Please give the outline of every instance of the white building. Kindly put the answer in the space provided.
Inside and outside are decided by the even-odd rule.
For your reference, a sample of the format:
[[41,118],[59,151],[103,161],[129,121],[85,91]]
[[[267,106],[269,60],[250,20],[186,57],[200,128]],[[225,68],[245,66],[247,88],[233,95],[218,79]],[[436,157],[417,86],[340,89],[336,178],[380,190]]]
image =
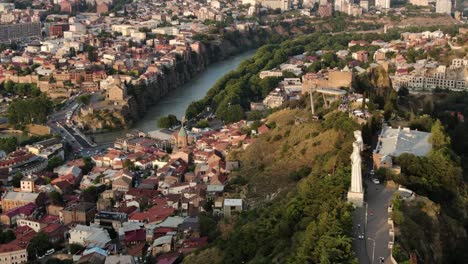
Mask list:
[[389,9],[390,7],[390,0],[376,0],[375,3],[376,8],[381,9]]
[[107,243],[111,241],[109,234],[105,229],[97,227],[81,225],[78,225],[69,231],[70,236],[69,240],[69,244],[76,243],[85,246],[91,246],[89,247],[95,246],[103,248]]
[[420,6],[427,6],[429,5],[429,1],[427,0],[410,0],[409,3],[413,4],[411,5]]
[[451,14],[452,4],[451,0],[437,0],[436,3],[436,13],[445,14]]
[[291,5],[291,1],[289,0],[262,0],[261,3],[262,7],[264,7],[272,9],[281,9],[281,11],[285,11],[289,10]]
[[412,154],[418,156],[425,156],[431,151],[432,145],[429,140],[431,135],[431,133],[414,130],[410,130],[408,127],[402,128],[401,127],[395,128],[388,126],[384,126],[379,137],[377,145],[373,153],[373,158],[374,164],[377,168],[381,166],[387,165],[387,167],[391,167],[391,157],[397,157],[404,153]]

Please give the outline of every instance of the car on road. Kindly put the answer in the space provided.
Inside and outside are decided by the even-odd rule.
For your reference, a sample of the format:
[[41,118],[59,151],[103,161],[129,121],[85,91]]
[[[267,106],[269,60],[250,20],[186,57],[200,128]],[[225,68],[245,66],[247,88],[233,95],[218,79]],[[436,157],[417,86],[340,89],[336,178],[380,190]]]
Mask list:
[[380,183],[379,179],[375,178],[373,178],[372,181],[374,184],[380,184]]
[[375,172],[373,168],[371,171],[370,169],[370,175],[373,176],[375,175]]
[[364,239],[364,235],[363,234],[359,234],[358,237],[358,239],[363,240]]
[[51,254],[55,253],[55,249],[51,248],[53,249],[49,249],[45,254],[47,256],[51,255]]

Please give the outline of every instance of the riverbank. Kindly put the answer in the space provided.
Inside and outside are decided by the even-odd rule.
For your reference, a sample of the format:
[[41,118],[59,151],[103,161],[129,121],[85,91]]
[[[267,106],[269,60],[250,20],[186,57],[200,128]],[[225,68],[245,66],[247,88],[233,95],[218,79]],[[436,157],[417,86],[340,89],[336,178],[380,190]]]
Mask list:
[[216,83],[216,81],[227,73],[237,68],[240,63],[254,55],[257,50],[253,49],[230,57],[225,60],[214,63],[210,65],[202,72],[184,85],[173,90],[154,105],[148,108],[146,115],[137,121],[132,128],[100,133],[92,134],[96,143],[102,143],[111,142],[116,138],[123,136],[128,132],[134,129],[146,132],[158,129],[157,120],[161,117],[171,114],[175,115],[180,119],[183,117],[188,106],[191,102],[202,99],[210,88]]
[[103,129],[111,129],[113,130],[121,128],[127,129],[134,128],[134,123],[143,118],[147,114],[150,107],[159,103],[159,101],[174,91],[183,87],[201,73],[203,73],[208,66],[245,51],[257,48],[267,43],[277,43],[291,35],[285,27],[281,25],[270,28],[266,28],[260,27],[240,32],[239,30],[219,32],[216,36],[210,35],[202,35],[193,37],[199,41],[192,44],[183,51],[174,56],[172,65],[167,67],[162,67],[157,75],[151,77],[152,81],[145,84],[144,82],[127,84],[127,94],[131,96],[129,103],[121,108],[121,110],[111,112],[104,110],[94,111],[78,118],[77,120],[78,126],[83,128],[88,132],[93,133],[98,132]]

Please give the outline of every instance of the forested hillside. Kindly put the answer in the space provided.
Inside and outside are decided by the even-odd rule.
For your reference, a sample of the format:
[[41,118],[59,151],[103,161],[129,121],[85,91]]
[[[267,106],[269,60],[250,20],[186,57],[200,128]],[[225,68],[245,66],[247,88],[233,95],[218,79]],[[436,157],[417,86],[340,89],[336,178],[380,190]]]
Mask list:
[[[336,112],[327,114],[324,121],[318,122],[311,121],[309,110],[302,105],[299,109],[282,110],[272,114],[267,122],[271,129],[268,133],[262,135],[245,151],[233,154],[232,158],[239,159],[242,165],[240,170],[236,172],[234,178],[227,187],[232,193],[246,197],[252,209],[231,220],[222,220],[218,226],[219,235],[211,248],[185,258],[184,263],[357,263],[351,247],[352,206],[344,199],[350,183],[349,158],[352,149],[351,144],[353,140],[352,131],[359,126],[344,113]],[[305,122],[294,122],[299,116]]]

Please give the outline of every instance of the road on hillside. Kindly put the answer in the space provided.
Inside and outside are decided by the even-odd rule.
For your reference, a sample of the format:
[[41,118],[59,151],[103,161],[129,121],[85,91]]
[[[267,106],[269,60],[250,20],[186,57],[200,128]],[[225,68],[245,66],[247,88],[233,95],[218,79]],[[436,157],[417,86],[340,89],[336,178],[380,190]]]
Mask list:
[[396,190],[396,188],[387,186],[384,184],[375,184],[368,178],[364,180],[367,187],[366,193],[367,201],[367,219],[366,232],[367,254],[371,261],[374,254],[374,262],[371,262],[373,264],[378,263],[382,263],[379,259],[384,257],[385,263],[390,263],[390,251],[388,247],[388,244],[390,240],[389,232],[390,226],[388,223],[389,212],[388,214],[388,206],[391,202],[392,197]]

